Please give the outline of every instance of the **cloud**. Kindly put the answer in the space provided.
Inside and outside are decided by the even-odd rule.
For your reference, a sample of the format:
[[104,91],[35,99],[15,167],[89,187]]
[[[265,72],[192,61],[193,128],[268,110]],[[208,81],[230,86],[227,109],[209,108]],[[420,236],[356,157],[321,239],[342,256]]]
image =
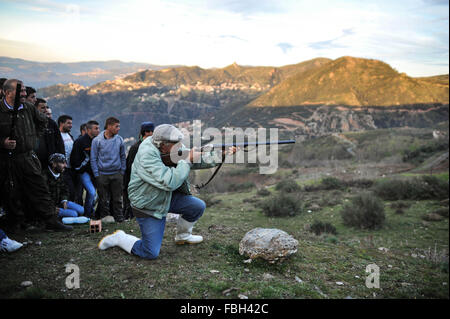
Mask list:
[[244,15],[248,15],[262,13],[277,13],[285,11],[284,7],[281,5],[281,1],[265,0],[213,0],[207,2],[207,9],[223,10]]
[[343,48],[347,48],[348,46],[338,42],[346,37],[350,36],[355,34],[354,30],[350,28],[348,29],[343,29],[342,31],[342,35],[339,36],[332,39],[322,41],[312,42],[308,44],[309,47],[313,49],[319,50],[330,49]]
[[283,42],[284,43],[279,43],[275,46],[280,47],[284,54],[285,54],[290,50],[294,48],[294,46],[289,43]]
[[449,0],[423,0],[424,3],[427,4],[441,6],[441,5],[446,6],[450,5],[449,4]]
[[219,38],[226,39],[230,39],[237,40],[245,42],[248,42],[248,40],[246,40],[237,36],[233,35],[220,35]]

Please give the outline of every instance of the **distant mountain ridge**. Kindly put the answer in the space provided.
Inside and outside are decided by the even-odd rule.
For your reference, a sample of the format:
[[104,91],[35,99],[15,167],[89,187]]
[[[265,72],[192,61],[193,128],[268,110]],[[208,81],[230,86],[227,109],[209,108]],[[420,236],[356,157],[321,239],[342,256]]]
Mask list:
[[169,67],[144,63],[128,62],[124,62],[116,60],[106,61],[73,62],[69,63],[55,62],[39,62],[7,57],[0,57],[0,77],[12,78],[10,77],[18,78],[24,81],[26,85],[32,86],[36,88],[42,88],[50,85],[76,83],[85,86],[89,86],[96,83],[121,77],[146,69],[161,69]]
[[324,58],[317,58],[296,64],[279,67],[263,66],[241,66],[235,63],[223,68],[218,68],[204,69],[197,66],[186,66],[162,69],[163,70],[145,70],[125,77],[121,79],[108,81],[94,85],[90,89],[94,93],[134,89],[152,86],[159,87],[170,87],[175,88],[186,87],[201,89],[202,87],[207,90],[213,87],[230,87],[233,83],[235,89],[251,89],[261,91],[267,90],[294,74],[324,65],[332,60]]
[[449,103],[449,95],[448,74],[446,77],[447,81],[445,84],[445,75],[426,78],[413,78],[398,72],[384,62],[377,60],[350,57],[346,56],[332,61],[320,67],[298,73],[274,87],[268,92],[252,101],[248,106],[268,106],[275,107],[279,106],[320,105],[372,106],[388,106],[423,103]]
[[157,124],[186,122],[199,119],[207,125],[218,127],[276,127],[296,135],[321,135],[325,133],[401,126],[428,127],[440,122],[448,121],[448,75],[414,78],[398,72],[382,61],[348,57],[343,57],[335,60],[319,58],[292,65],[277,67],[240,66],[235,63],[224,68],[204,69],[197,66],[190,66],[140,71],[122,78],[102,82],[86,87],[74,84],[53,86],[38,90],[38,94],[46,98],[56,114],[73,114],[75,126],[93,118],[102,123],[108,116],[117,116],[121,121],[122,133],[124,137],[135,136],[141,121],[149,120]]

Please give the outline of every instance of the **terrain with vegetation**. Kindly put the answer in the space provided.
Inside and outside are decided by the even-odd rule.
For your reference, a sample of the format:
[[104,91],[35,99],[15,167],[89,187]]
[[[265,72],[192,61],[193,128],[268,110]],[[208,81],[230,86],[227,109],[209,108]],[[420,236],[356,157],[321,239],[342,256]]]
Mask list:
[[[195,232],[204,236],[205,241],[197,246],[179,246],[174,244],[175,223],[167,223],[160,256],[155,260],[143,260],[118,248],[101,251],[96,247],[101,237],[120,229],[139,237],[140,231],[135,219],[119,224],[104,224],[102,233],[89,234],[87,225],[77,225],[72,233],[29,233],[13,237],[29,244],[11,255],[0,254],[2,284],[0,288],[0,297],[6,298],[244,298],[387,298],[448,298],[449,271],[448,168],[448,122],[436,127],[443,135],[438,137],[428,128],[401,128],[342,133],[339,137],[330,135],[280,147],[280,167],[274,175],[260,175],[255,164],[226,164],[213,182],[196,194],[207,203],[207,209],[195,228]],[[248,257],[239,255],[239,244],[245,233],[257,227],[282,229],[299,241],[298,252],[283,261],[271,264],[259,258],[248,263]],[[80,270],[80,289],[66,289],[66,264],[76,264]],[[380,289],[366,287],[366,266],[376,264],[380,269]],[[192,171],[190,178],[193,184],[206,181],[211,171]],[[21,287],[22,281],[31,281],[33,285],[27,288]],[[353,149],[348,151],[350,141]]]
[[[121,134],[131,144],[142,121],[151,120],[156,124],[171,123],[192,132],[194,120],[202,120],[202,127],[279,128],[279,139],[296,139],[296,144],[278,146],[278,170],[273,174],[260,174],[259,163],[225,164],[209,185],[193,193],[206,201],[207,209],[193,230],[206,240],[197,246],[178,246],[174,244],[175,223],[167,223],[160,256],[155,260],[142,260],[116,247],[102,252],[97,247],[100,238],[119,229],[140,237],[140,230],[135,220],[103,225],[102,233],[89,234],[87,225],[75,225],[73,232],[67,234],[34,232],[14,235],[14,239],[28,243],[22,249],[10,255],[0,254],[0,298],[11,298],[331,298],[335,299],[376,298],[449,298],[449,142],[448,75],[414,78],[398,72],[382,61],[348,57],[333,60],[321,58],[283,67],[251,67],[234,64],[220,69],[204,69],[197,67],[180,67],[141,71],[122,78],[85,86],[76,84],[52,86],[39,90],[39,94],[47,98],[55,116],[65,113],[73,115],[75,127],[85,121],[96,118],[102,125],[108,116],[117,116],[121,122]],[[239,243],[246,233],[257,227],[281,229],[298,240],[298,251],[287,259],[272,264],[260,259],[251,260],[239,253]],[[66,289],[66,263],[79,266],[81,279],[79,289]],[[380,268],[380,288],[368,288],[366,267],[375,264]],[[205,183],[214,170],[190,171],[191,184]],[[248,159],[256,150],[249,148],[243,156]],[[20,285],[25,280],[33,284],[26,289]]]

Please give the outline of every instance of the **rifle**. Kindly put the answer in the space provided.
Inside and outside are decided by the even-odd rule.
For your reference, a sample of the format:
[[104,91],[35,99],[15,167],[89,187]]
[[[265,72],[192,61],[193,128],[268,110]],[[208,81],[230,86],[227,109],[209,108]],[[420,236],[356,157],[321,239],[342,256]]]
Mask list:
[[[242,147],[245,149],[249,146],[255,146],[277,144],[294,144],[296,140],[282,140],[280,141],[252,142],[245,142],[237,143],[237,142],[222,144],[207,144],[200,147],[199,152],[204,152],[206,148],[212,150],[215,149],[222,149],[222,151],[229,147]],[[190,149],[180,149],[175,153],[161,154],[161,159],[165,165],[170,167],[174,167],[178,164],[172,160],[171,155],[177,155],[179,160],[184,158],[188,156]],[[216,175],[220,169],[224,162],[223,158],[221,162],[216,169],[207,182],[200,185],[195,185],[196,189],[201,189],[211,182],[211,181]]]
[[15,129],[17,120],[18,110],[21,104],[20,100],[21,96],[21,92],[22,86],[18,81],[16,87],[15,101],[14,99],[13,113],[11,127],[10,136],[8,137],[12,140],[15,140],[16,138],[16,131]]

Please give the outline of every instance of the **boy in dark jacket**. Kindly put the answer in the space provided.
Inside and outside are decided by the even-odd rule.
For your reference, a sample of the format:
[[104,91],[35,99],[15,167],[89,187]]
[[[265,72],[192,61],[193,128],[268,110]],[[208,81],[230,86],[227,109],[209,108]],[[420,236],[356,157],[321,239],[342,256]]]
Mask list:
[[66,162],[65,155],[60,153],[54,153],[48,158],[49,166],[45,168],[43,174],[47,182],[52,200],[55,206],[58,217],[77,217],[84,214],[84,208],[77,204],[68,200],[69,194],[66,183],[62,177],[62,174],[66,167]]
[[90,155],[92,140],[100,133],[98,121],[90,121],[86,123],[87,131],[85,135],[81,136],[75,140],[70,158],[71,167],[75,170],[86,192],[86,197],[84,207],[85,216],[89,218],[93,217],[93,212],[96,194],[96,190],[94,186],[94,179],[90,163]]

